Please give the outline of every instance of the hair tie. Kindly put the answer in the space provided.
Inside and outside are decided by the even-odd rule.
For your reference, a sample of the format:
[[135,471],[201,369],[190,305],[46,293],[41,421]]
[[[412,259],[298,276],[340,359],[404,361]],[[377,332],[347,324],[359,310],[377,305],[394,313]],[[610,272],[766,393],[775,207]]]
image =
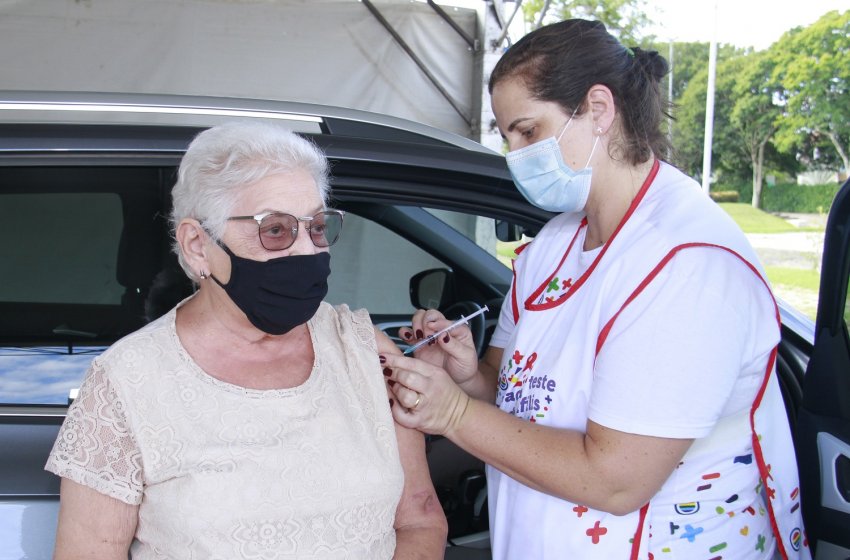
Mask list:
[[632,48],[628,47],[624,47],[625,49],[626,54],[631,58],[633,58],[635,57],[635,53]]

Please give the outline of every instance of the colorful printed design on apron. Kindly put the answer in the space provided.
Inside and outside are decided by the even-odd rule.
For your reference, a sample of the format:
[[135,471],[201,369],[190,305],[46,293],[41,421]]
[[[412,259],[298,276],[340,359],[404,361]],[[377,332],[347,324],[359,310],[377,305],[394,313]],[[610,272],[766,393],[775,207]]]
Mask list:
[[544,372],[533,369],[538,356],[536,352],[527,355],[522,353],[519,349],[515,349],[511,357],[499,372],[498,380],[499,394],[497,401],[498,405],[505,411],[534,423],[546,417],[554,400],[553,396],[557,386],[557,382]]
[[[733,494],[718,505],[708,505],[714,512],[706,512],[703,504],[699,501],[679,503],[672,506],[677,519],[668,523],[670,537],[697,546],[694,551],[678,548],[674,549],[672,545],[661,547],[660,552],[667,553],[705,554],[705,558],[711,560],[722,560],[723,555],[735,550],[750,549],[764,554],[768,542],[770,526],[765,523],[766,509],[760,505],[757,509],[751,505],[740,508],[738,494]],[[723,520],[737,526],[732,532],[735,538],[720,542],[705,542],[703,525],[707,522],[711,524],[713,516],[724,516],[730,519]],[[722,481],[722,472],[709,472],[702,475],[698,485],[692,490],[696,493],[710,491],[713,484]],[[732,458],[732,462],[749,465],[753,462],[753,454],[746,454]],[[761,489],[761,482],[754,490],[757,495]]]
[[557,275],[550,280],[545,289],[540,295],[537,300],[536,304],[552,303],[562,298],[566,297],[573,284],[573,278],[560,279]]

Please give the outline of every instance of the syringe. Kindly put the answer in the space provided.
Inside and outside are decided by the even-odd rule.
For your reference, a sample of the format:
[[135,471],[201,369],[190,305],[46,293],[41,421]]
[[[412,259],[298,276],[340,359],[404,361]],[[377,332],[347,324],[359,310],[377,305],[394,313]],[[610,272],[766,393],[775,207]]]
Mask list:
[[461,316],[461,318],[447,327],[427,337],[404,351],[403,354],[406,355],[410,354],[421,347],[428,344],[439,337],[460,325],[468,323],[469,320],[489,310],[488,306],[485,306],[478,310],[468,316]]

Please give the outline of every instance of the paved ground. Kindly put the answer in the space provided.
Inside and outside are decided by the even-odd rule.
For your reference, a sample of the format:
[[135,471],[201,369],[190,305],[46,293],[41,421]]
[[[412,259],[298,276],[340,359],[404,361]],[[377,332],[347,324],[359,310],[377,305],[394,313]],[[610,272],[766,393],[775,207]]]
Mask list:
[[[823,246],[823,232],[796,232],[769,234],[751,234],[747,236],[760,258],[764,266],[771,267],[796,268],[820,271]],[[817,304],[817,292],[780,285],[773,285],[774,291],[777,295],[814,320]],[[814,214],[780,214],[778,215],[797,227],[810,227],[825,228],[826,216]]]

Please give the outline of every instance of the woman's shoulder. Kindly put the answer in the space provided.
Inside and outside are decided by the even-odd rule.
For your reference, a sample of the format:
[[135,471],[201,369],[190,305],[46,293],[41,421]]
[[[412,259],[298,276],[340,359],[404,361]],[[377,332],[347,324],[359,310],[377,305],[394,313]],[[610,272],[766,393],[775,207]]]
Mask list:
[[656,232],[670,238],[688,243],[693,242],[705,242],[725,245],[729,244],[738,245],[744,241],[743,233],[731,217],[703,191],[699,183],[672,165],[662,162],[657,176],[645,199],[637,213],[643,216],[642,221],[652,226]]
[[114,364],[122,361],[137,362],[142,359],[150,358],[159,354],[163,347],[170,345],[173,341],[176,312],[175,308],[139,329],[121,338],[106,349],[96,360],[99,364],[104,365]]
[[352,309],[350,305],[345,303],[337,304],[333,304],[326,302],[322,302],[314,317],[322,322],[334,322],[339,323],[344,322],[367,323],[371,326],[371,319],[368,310],[364,308],[358,308]]
[[373,348],[375,347],[374,327],[368,310],[364,308],[353,309],[347,304],[331,304],[324,301],[314,317],[319,330],[328,329],[344,337],[353,337],[359,342]]

